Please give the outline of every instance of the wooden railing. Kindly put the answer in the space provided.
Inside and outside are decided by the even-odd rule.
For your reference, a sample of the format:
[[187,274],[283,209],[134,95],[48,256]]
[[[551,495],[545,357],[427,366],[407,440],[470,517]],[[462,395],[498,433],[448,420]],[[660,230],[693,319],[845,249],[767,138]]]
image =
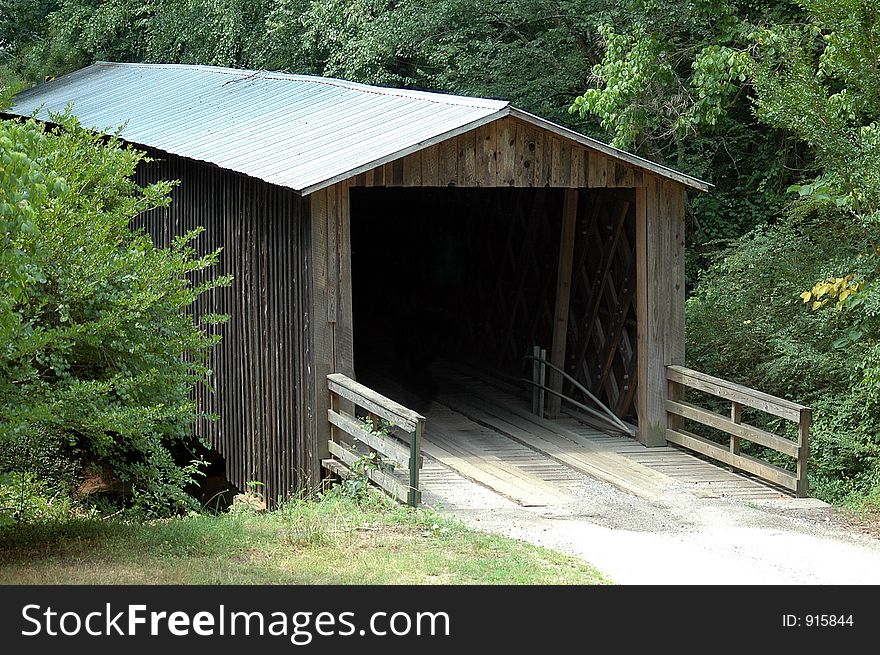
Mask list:
[[[381,463],[380,467],[363,467],[363,474],[391,496],[415,508],[421,501],[419,486],[419,470],[422,466],[421,445],[425,423],[423,416],[383,396],[339,373],[327,375],[331,401],[328,417],[334,435],[328,445],[332,459],[321,460],[324,468],[341,477],[348,478],[353,476],[360,458],[373,452],[378,453]],[[350,413],[343,410],[343,406],[352,404],[366,412],[367,422],[356,417],[357,411]],[[383,419],[387,423],[386,430],[381,429]],[[397,433],[403,431],[403,440]]]
[[[667,441],[695,451],[793,491],[801,498],[808,495],[807,473],[809,449],[808,439],[811,416],[810,408],[699,372],[679,366],[667,366],[667,379],[669,383],[669,396],[666,402],[668,420]],[[795,441],[742,422],[743,407],[749,407],[798,424],[798,437]],[[740,453],[742,439],[793,457],[796,461],[795,473]],[[731,402],[730,418],[685,401],[685,388],[691,388]],[[729,434],[729,448],[680,428],[681,418],[688,419]]]

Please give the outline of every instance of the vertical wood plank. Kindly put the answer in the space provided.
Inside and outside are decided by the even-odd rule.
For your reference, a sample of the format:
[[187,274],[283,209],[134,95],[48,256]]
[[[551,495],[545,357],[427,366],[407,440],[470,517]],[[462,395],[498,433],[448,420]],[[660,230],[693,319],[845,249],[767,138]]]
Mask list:
[[386,170],[385,186],[396,186],[398,187],[403,185],[403,159],[401,158],[393,161],[389,164],[391,173],[389,178]]
[[647,307],[639,308],[639,332],[640,394],[644,394],[644,416],[640,415],[640,439],[647,445],[665,445],[665,436],[668,423],[665,402],[668,394],[665,367],[671,364],[682,364],[684,360],[684,188],[679,184],[661,181],[651,175],[646,186],[645,209],[646,234],[644,252],[636,255],[640,260],[645,259],[644,284],[645,288],[639,296],[640,305],[645,302]]
[[515,156],[516,165],[515,170],[515,186],[522,187],[531,187],[535,186],[535,170],[534,166],[535,150],[536,147],[532,129],[524,123],[517,121],[515,124],[516,135]]
[[571,145],[571,154],[570,175],[569,182],[570,186],[575,188],[588,186],[584,183],[585,173],[585,159],[586,153],[585,149],[577,145]]
[[439,142],[439,163],[440,177],[439,182],[441,186],[456,186],[458,177],[458,155],[456,139],[452,138]]
[[[337,321],[335,327],[335,371],[354,379],[355,375],[354,366],[353,336],[351,255],[350,222],[350,187],[345,181],[336,185],[338,190],[337,241],[339,269],[338,280],[338,302]],[[342,408],[347,411],[352,408],[346,407]]]
[[327,286],[326,316],[329,323],[335,323],[337,319],[337,307],[339,288],[339,264],[337,242],[338,193],[336,185],[320,191],[326,197],[327,213],[327,251],[323,253],[326,258]]
[[440,152],[438,145],[434,145],[427,148],[422,151],[422,183],[426,186],[439,186],[440,182],[440,170],[439,166]]
[[498,135],[498,186],[515,186],[516,182],[516,133],[515,126],[510,119],[504,119],[499,122]]
[[497,142],[496,121],[476,129],[476,148],[477,152],[476,171],[476,186],[491,187],[496,186],[497,166]]
[[[573,257],[577,218],[578,191],[574,189],[567,189],[564,196],[562,228],[560,239],[555,308],[550,362],[556,367],[564,370],[568,327]],[[555,394],[550,395],[548,407],[548,418],[558,418],[561,406],[561,398]],[[554,391],[561,392],[563,385],[563,377],[556,371],[551,369],[550,386]]]
[[667,387],[665,373],[666,354],[664,345],[664,331],[669,328],[666,323],[668,314],[666,302],[672,302],[671,298],[664,298],[667,274],[665,256],[668,251],[666,223],[668,219],[664,214],[662,200],[662,183],[655,179],[649,187],[647,210],[647,252],[648,291],[647,298],[648,302],[647,351],[644,356],[648,366],[648,378],[646,386],[648,397],[648,426],[649,434],[648,445],[665,445],[665,431],[667,427],[665,405]]
[[473,187],[477,186],[477,150],[476,131],[472,130],[463,134],[458,137],[459,158],[458,175],[458,186]]
[[403,163],[403,185],[408,187],[421,186],[422,182],[421,163],[421,151],[417,151],[404,158]]
[[310,477],[312,473],[307,463],[309,459],[309,445],[313,440],[317,444],[316,428],[319,387],[317,383],[315,366],[316,358],[316,344],[315,331],[321,324],[324,318],[315,314],[316,308],[315,270],[320,258],[316,257],[312,246],[313,224],[312,215],[315,210],[313,196],[306,196],[301,199],[299,230],[300,252],[297,264],[301,276],[299,288],[301,309],[298,313],[300,320],[301,355],[298,379],[302,387],[303,398],[301,428],[297,435],[295,461],[298,486],[305,487],[312,481]]
[[667,310],[666,356],[666,365],[684,365],[685,359],[685,230],[686,192],[683,185],[667,180],[663,185],[664,198],[666,202],[666,224],[669,231],[665,234],[666,254],[668,277],[665,284],[669,299]]
[[545,149],[545,140],[547,136],[545,131],[540,129],[535,131],[533,136],[535,144],[534,171],[534,176],[535,186],[542,187],[549,186],[549,171],[545,165],[546,152]]
[[568,187],[572,186],[571,181],[572,149],[571,142],[566,139],[562,139],[560,142],[560,163],[559,178],[560,186],[564,187]]
[[409,489],[408,494],[408,504],[412,507],[417,507],[421,501],[421,493],[419,489],[419,462],[425,425],[425,419],[420,419],[415,430],[410,435]]
[[591,188],[603,188],[608,186],[608,167],[609,161],[607,157],[598,153],[593,153],[589,159],[588,174],[588,186]]
[[[633,186],[633,168],[623,162],[615,161],[613,164],[614,175],[613,176],[613,184],[609,178],[608,186],[612,186],[620,188],[629,188]],[[611,178],[610,173],[608,177]]]
[[562,142],[557,136],[549,136],[550,164],[550,185],[554,187],[563,187],[561,173],[563,164],[562,159]]
[[377,166],[372,169],[367,171],[367,186],[372,187],[381,187],[386,185],[386,180],[391,178],[387,173],[388,169],[388,164]]

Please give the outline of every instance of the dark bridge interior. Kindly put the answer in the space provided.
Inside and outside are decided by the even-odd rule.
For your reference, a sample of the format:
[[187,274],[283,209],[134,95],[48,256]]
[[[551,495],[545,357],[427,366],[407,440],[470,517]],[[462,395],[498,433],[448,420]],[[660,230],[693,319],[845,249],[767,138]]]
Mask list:
[[[548,188],[378,188],[351,189],[351,234],[355,371],[359,380],[381,392],[383,379],[390,379],[428,403],[440,390],[431,365],[446,361],[464,362],[520,378],[528,369],[522,358],[536,345],[551,349],[564,190]],[[566,368],[624,416],[630,414],[635,380],[634,241],[633,204],[625,192],[580,192],[566,363]]]

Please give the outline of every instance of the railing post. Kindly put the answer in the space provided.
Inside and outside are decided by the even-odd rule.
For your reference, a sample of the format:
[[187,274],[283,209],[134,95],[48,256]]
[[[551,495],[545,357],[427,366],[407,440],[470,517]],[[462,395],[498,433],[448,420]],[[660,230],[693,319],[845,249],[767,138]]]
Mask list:
[[537,385],[540,384],[540,364],[539,360],[540,356],[540,347],[536,345],[533,349],[533,353],[532,380],[534,384],[532,388],[532,413],[539,416],[539,394],[540,390]]
[[[684,398],[685,387],[684,386],[672,381],[667,378],[666,387],[666,399],[674,401],[683,400]],[[681,420],[677,415],[666,412],[667,425],[667,429],[678,430],[681,426]]]
[[[743,404],[732,400],[731,405],[731,423],[740,424],[742,420],[742,416]],[[732,455],[739,455],[741,452],[741,441],[740,437],[729,433],[729,450]],[[733,466],[729,466],[728,469],[732,471],[739,470]]]
[[808,474],[809,442],[809,432],[811,421],[811,409],[805,408],[800,410],[798,429],[798,453],[796,469],[797,484],[796,495],[799,497],[807,497],[809,491]]
[[546,349],[540,349],[540,367],[539,371],[541,387],[539,391],[539,408],[538,417],[545,418],[545,392],[544,388],[547,384],[546,375]]
[[416,428],[411,434],[410,449],[409,476],[409,485],[408,504],[412,507],[417,507],[421,500],[421,496],[419,488],[419,462],[421,442],[424,430],[424,419],[418,421]]
[[[731,421],[736,424],[740,424],[742,419],[743,404],[732,400],[731,407]],[[732,454],[739,455],[741,450],[740,445],[740,437],[732,434],[731,433],[729,447]]]

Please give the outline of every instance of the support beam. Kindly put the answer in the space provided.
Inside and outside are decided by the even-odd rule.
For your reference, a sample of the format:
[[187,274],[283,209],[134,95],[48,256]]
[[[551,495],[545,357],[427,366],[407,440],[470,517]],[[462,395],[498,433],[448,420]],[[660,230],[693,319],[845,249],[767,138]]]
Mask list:
[[309,196],[310,219],[309,262],[311,307],[309,312],[310,328],[309,360],[305,367],[312,394],[308,427],[309,433],[305,439],[304,452],[298,453],[297,465],[301,473],[303,486],[316,488],[321,478],[321,460],[329,457],[328,442],[330,435],[330,425],[326,417],[329,406],[329,393],[325,378],[332,370],[333,324],[328,321],[328,277],[327,236],[329,206],[327,189],[323,189]]
[[[577,217],[578,189],[566,189],[563,206],[563,215],[559,253],[555,312],[550,362],[555,366],[564,370],[568,327],[573,258]],[[561,399],[558,395],[551,395],[548,406],[548,418],[556,418],[560,415]],[[557,392],[562,392],[563,378],[559,373],[551,370],[550,387]]]
[[636,231],[638,346],[638,371],[637,410],[639,422],[639,440],[647,446],[661,446],[666,444],[667,417],[666,404],[667,394],[666,365],[681,364],[684,360],[684,229],[685,191],[680,185],[648,175],[645,186],[636,189]]
[[[350,185],[345,181],[332,186],[314,193],[310,196],[311,236],[313,264],[312,275],[313,322],[312,327],[312,357],[311,368],[316,376],[315,387],[314,414],[310,428],[310,446],[307,458],[301,465],[311,479],[315,481],[320,474],[320,461],[329,457],[327,442],[332,433],[330,424],[326,419],[327,411],[332,406],[326,382],[326,374],[337,372],[354,378],[353,354],[350,227]],[[354,414],[353,404],[340,398],[332,409]]]

